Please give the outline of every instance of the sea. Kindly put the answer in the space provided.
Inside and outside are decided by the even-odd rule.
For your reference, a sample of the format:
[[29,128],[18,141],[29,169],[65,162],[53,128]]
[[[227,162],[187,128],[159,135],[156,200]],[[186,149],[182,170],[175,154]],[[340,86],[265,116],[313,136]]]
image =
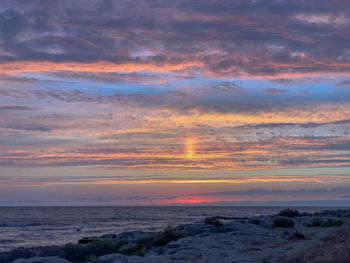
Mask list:
[[[284,207],[244,207],[214,206],[210,207],[206,206],[164,206],[136,207],[115,206],[111,207],[0,207],[0,252],[4,252],[21,247],[29,247],[55,245],[61,245],[72,242],[74,243],[84,237],[98,236],[136,230],[153,231],[160,230],[169,225],[174,226],[185,223],[191,223],[203,221],[205,217],[211,216],[234,217],[243,217],[261,215],[270,215],[278,213]],[[327,209],[319,207],[302,207],[297,209],[302,212],[314,212]]]

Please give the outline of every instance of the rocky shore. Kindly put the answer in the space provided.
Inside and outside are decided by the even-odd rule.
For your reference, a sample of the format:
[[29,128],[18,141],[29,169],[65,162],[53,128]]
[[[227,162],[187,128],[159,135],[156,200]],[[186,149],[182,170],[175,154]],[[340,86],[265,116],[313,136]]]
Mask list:
[[[313,214],[307,213],[300,213],[295,210],[287,209],[282,211],[277,215],[252,217],[248,218],[228,218],[218,217],[206,218],[201,222],[170,227],[158,232],[149,232],[137,231],[106,235],[98,237],[87,237],[79,240],[78,244],[67,244],[63,246],[57,246],[26,248],[19,248],[9,252],[0,253],[0,262],[5,263],[105,263],[160,263],[171,262],[175,263],[185,262],[207,263],[216,262],[221,263],[282,262],[313,262],[312,260],[304,261],[305,249],[312,249],[316,246],[321,246],[325,242],[330,242],[339,229],[342,233],[350,232],[350,210],[331,210]],[[295,261],[298,256],[300,261]]]

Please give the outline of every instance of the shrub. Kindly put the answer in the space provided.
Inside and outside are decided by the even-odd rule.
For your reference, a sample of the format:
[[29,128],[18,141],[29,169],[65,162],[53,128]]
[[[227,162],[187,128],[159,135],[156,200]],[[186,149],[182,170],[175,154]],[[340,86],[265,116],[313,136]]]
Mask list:
[[312,223],[307,226],[314,227],[334,227],[343,225],[343,223],[342,221],[338,219],[328,218],[327,220],[323,221],[319,218],[312,218],[311,222]]
[[325,222],[323,222],[322,226],[325,227],[329,227],[340,226],[344,223],[341,220],[337,219],[328,218]]
[[253,224],[260,225],[261,223],[262,222],[258,219],[254,219],[249,222]]
[[320,212],[314,213],[315,215],[324,216],[328,216],[345,217],[350,217],[350,210],[346,209],[337,209],[335,210],[324,210]]
[[164,229],[165,230],[160,231],[153,235],[149,237],[140,239],[134,242],[120,242],[95,240],[90,243],[84,244],[69,244],[65,245],[64,249],[65,253],[65,258],[70,261],[77,263],[82,263],[106,254],[119,253],[129,255],[138,255],[142,256],[146,254],[149,250],[160,246],[164,246],[170,242],[186,236],[185,232],[179,231],[169,226]]
[[205,217],[204,223],[208,225],[213,225],[217,227],[223,226],[223,223],[221,221],[214,217],[207,217],[206,219]]
[[176,230],[170,226],[168,226],[162,231],[158,232],[154,239],[154,244],[157,246],[164,246],[168,243],[172,241],[175,241],[180,238],[185,236],[185,234],[181,232]]
[[297,231],[288,237],[290,238],[288,239],[295,240],[302,240],[306,238],[305,235]]
[[85,262],[90,258],[98,257],[103,255],[106,254],[114,253],[118,252],[120,245],[112,241],[96,241],[86,245],[76,244],[67,244],[64,246],[65,258],[70,261],[72,261],[78,263]]
[[318,227],[322,226],[322,220],[318,218],[313,218],[311,222],[311,226],[314,227]]
[[153,236],[146,238],[144,238],[137,240],[135,244],[129,244],[125,245],[121,248],[119,253],[126,254],[130,255],[130,254],[142,256],[144,255],[150,250],[156,247],[163,246],[164,246],[170,242],[186,236],[186,233],[184,232],[179,231],[175,229],[170,226],[167,226],[164,230],[160,231]]
[[289,208],[287,208],[285,209],[280,211],[278,215],[281,216],[293,218],[299,216],[300,216],[300,212],[298,210]]
[[294,226],[294,221],[292,219],[285,217],[278,217],[274,219],[273,224],[274,222],[274,227],[278,227],[293,228]]

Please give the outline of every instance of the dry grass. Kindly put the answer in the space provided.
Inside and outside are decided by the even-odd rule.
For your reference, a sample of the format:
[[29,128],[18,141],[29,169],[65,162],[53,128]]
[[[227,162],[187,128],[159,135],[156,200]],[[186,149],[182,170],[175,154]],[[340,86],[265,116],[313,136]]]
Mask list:
[[322,239],[323,242],[310,248],[305,249],[296,255],[285,260],[284,263],[346,263],[350,263],[350,229],[333,233]]

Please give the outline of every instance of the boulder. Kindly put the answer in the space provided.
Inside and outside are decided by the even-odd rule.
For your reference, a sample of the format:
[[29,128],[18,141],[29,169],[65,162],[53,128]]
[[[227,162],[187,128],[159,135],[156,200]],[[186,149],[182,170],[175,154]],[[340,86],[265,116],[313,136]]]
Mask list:
[[104,235],[100,237],[85,237],[79,240],[78,243],[81,244],[85,244],[92,243],[98,241],[108,241],[123,242],[132,243],[140,239],[144,239],[154,235],[154,232],[146,232],[139,230],[135,231],[125,232],[118,234],[112,234]]
[[121,233],[117,236],[118,240],[125,242],[134,242],[140,239],[143,239],[148,238],[154,235],[156,233],[152,232],[146,232],[139,230],[136,231],[126,232]]
[[71,262],[59,257],[31,257],[33,258],[22,259],[24,258],[17,259],[11,262],[14,263],[71,263]]
[[96,263],[127,263],[132,259],[138,258],[140,257],[134,256],[129,256],[117,253],[112,253],[114,254],[109,254],[99,257]]
[[167,263],[171,262],[171,259],[169,257],[165,256],[159,256],[151,255],[149,256],[141,257],[137,258],[133,258],[128,261],[128,263],[162,263]]
[[144,257],[136,256],[129,256],[117,253],[113,253],[115,254],[110,254],[99,257],[96,263],[151,263],[149,262],[156,263],[167,263],[171,260],[170,259],[169,257],[164,255],[160,256],[154,255],[149,255]]

